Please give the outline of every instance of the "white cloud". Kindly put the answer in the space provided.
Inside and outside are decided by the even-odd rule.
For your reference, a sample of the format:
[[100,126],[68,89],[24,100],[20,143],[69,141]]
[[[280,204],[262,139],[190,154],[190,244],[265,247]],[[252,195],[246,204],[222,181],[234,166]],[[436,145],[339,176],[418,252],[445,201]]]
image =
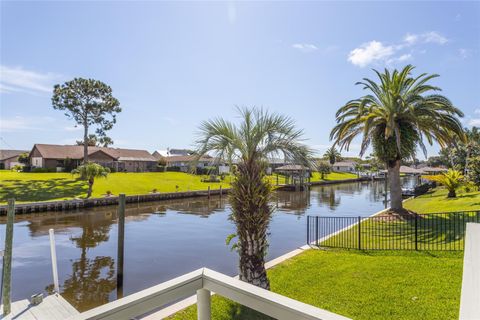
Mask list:
[[295,43],[297,44],[293,44],[292,47],[303,52],[312,52],[318,50],[318,47],[313,44],[305,43]]
[[434,31],[429,31],[431,32],[427,32],[420,34],[413,34],[407,33],[404,37],[404,41],[406,45],[413,45],[419,43],[433,43],[442,45],[447,43],[448,39],[444,36],[439,33]]
[[[425,49],[412,48],[422,44],[430,43],[442,45],[449,41],[446,37],[434,31],[431,31],[420,34],[413,34],[407,33],[404,37],[402,41],[390,44],[386,44],[375,40],[365,43],[351,51],[348,56],[348,61],[357,66],[364,67],[371,64],[378,63],[390,64],[394,63],[403,62],[413,59],[413,52],[426,53]],[[410,52],[404,52],[408,50]]]
[[0,120],[0,132],[12,132],[34,130],[46,130],[50,125],[46,126],[46,124],[50,124],[55,120],[50,117],[30,117],[16,116],[11,118],[1,117]]
[[349,53],[348,61],[349,61],[353,64],[361,67],[365,67],[373,62],[381,60],[385,60],[391,57],[395,52],[394,46],[386,46],[380,42],[375,40],[364,44],[358,48],[356,48]]
[[5,93],[19,92],[36,93],[51,93],[53,89],[53,84],[63,78],[61,75],[53,73],[40,73],[35,71],[27,70],[21,67],[11,67],[3,65],[0,65],[0,92]]
[[478,108],[474,110],[475,115],[476,114],[480,114],[480,108]]
[[467,123],[471,126],[480,126],[480,118],[473,118],[475,119],[470,119],[469,123]]
[[413,57],[411,53],[407,53],[409,54],[403,54],[398,57],[395,57],[390,59],[385,62],[390,65],[391,64],[399,63],[400,62],[404,62],[412,59]]

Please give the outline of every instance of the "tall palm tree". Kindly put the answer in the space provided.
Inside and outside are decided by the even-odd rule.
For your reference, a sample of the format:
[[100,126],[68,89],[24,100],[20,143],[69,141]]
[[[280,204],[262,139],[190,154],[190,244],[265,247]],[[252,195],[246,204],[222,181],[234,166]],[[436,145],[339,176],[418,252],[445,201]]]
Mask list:
[[331,146],[333,147],[328,148],[324,154],[324,158],[329,160],[330,165],[334,166],[334,163],[341,160],[341,155],[339,151],[334,147],[336,146]]
[[87,180],[88,184],[87,198],[90,198],[92,191],[95,178],[99,178],[106,177],[110,173],[110,169],[102,166],[98,164],[90,162],[88,162],[72,170],[72,174],[79,175],[82,179]]
[[218,159],[226,159],[231,163],[235,163],[234,178],[229,195],[232,211],[230,218],[236,225],[236,232],[237,242],[235,246],[239,254],[239,269],[240,279],[266,289],[270,288],[264,264],[268,246],[267,237],[267,231],[273,211],[270,201],[273,189],[265,176],[268,160],[275,157],[283,156],[287,161],[307,167],[312,167],[312,151],[302,143],[302,131],[296,129],[293,121],[289,118],[281,115],[271,114],[261,109],[253,108],[238,108],[241,118],[239,125],[220,118],[203,122],[200,127],[200,135],[197,144],[198,156],[213,152]]
[[402,160],[413,158],[418,145],[426,155],[425,138],[430,145],[435,140],[443,147],[455,139],[465,141],[463,129],[458,118],[463,116],[462,112],[457,108],[445,97],[436,93],[440,88],[429,84],[430,80],[439,76],[435,74],[430,75],[423,73],[416,77],[412,76],[413,65],[408,65],[400,71],[396,70],[391,72],[385,68],[384,74],[374,70],[379,79],[379,84],[367,78],[357,83],[370,92],[365,96],[348,102],[336,112],[337,125],[332,129],[331,138],[343,149],[348,149],[353,140],[358,136],[362,136],[360,156],[364,154],[371,143],[376,156],[386,163],[390,184],[391,210],[399,212],[403,212],[399,168]]

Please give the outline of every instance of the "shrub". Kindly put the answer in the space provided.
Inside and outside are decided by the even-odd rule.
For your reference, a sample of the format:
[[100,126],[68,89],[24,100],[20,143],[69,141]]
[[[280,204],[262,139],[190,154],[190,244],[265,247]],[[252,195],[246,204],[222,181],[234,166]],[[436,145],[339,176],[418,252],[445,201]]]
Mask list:
[[24,167],[23,165],[22,171],[25,172],[31,172],[32,168],[30,165],[25,165]]
[[214,166],[207,166],[205,167],[197,167],[195,171],[196,174],[199,175],[203,175],[218,174],[218,168]]
[[109,197],[112,195],[112,192],[109,190],[106,191],[106,196]]
[[30,170],[32,171],[30,172],[37,173],[45,173],[56,172],[56,168],[34,168]]
[[4,163],[0,163],[0,170],[4,170],[5,168],[5,167]]
[[157,172],[165,172],[166,170],[166,166],[161,165],[157,165]]
[[182,170],[180,170],[181,168],[177,166],[168,166],[170,167],[166,167],[166,171],[175,172],[179,172]]
[[14,165],[11,169],[11,170],[16,171],[22,171],[22,166],[17,164],[18,165]]

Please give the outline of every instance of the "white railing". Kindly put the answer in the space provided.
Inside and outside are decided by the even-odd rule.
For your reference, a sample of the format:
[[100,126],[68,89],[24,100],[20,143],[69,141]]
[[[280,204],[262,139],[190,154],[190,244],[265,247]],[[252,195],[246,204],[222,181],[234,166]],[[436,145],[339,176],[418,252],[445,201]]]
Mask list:
[[480,224],[476,223],[467,223],[466,231],[464,255],[463,274],[460,307],[460,320],[469,320],[480,319]]
[[203,268],[149,288],[83,313],[71,319],[80,320],[108,319],[115,320],[136,318],[161,308],[161,307],[193,294],[197,293],[198,320],[209,320],[211,313],[211,292],[212,292],[267,315],[279,319],[313,319],[336,320],[346,320],[347,318],[333,313],[286,297],[233,278],[206,268]]

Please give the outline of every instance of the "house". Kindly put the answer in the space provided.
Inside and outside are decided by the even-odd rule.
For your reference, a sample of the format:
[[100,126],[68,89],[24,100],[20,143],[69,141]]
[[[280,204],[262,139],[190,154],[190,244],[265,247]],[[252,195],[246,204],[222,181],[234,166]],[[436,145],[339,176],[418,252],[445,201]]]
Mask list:
[[157,150],[152,154],[157,160],[161,160],[159,159],[167,157],[172,156],[187,156],[192,154],[194,153],[190,150],[184,149],[168,149],[166,150]]
[[16,165],[22,165],[23,167],[23,164],[18,161],[19,154],[20,155],[24,153],[28,153],[28,151],[22,150],[0,150],[0,169],[5,169],[9,170],[13,168]]
[[355,168],[356,162],[352,161],[339,161],[341,162],[336,162],[332,165],[332,169],[333,171],[342,172],[355,172]]
[[218,166],[219,173],[229,173],[229,168],[228,164],[223,161],[218,161],[218,159],[210,156],[209,155],[205,155],[199,158],[195,155],[177,155],[175,156],[170,156],[164,157],[167,167],[178,167],[181,172],[190,172],[194,168],[203,168],[207,167]]
[[[88,146],[88,160],[117,171],[138,172],[151,171],[155,171],[157,166],[157,160],[147,150],[123,149],[117,148],[95,147]],[[66,169],[77,167],[83,160],[83,146],[69,145],[35,144],[29,155],[31,165],[35,168],[43,168],[54,169],[57,171],[63,171]]]

